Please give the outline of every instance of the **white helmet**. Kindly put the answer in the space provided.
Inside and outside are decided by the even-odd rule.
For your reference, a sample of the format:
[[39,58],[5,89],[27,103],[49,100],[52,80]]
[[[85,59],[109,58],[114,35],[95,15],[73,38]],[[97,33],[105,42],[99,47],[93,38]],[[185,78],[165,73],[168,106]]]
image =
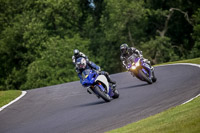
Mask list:
[[79,69],[85,69],[86,65],[86,59],[82,57],[81,57],[77,59],[77,63],[76,64]]

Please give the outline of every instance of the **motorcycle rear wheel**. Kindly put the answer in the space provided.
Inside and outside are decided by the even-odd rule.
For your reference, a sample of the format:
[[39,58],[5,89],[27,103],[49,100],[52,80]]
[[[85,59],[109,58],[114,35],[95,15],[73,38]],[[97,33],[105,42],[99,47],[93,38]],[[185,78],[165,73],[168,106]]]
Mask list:
[[119,93],[118,90],[115,89],[113,92],[115,94],[111,97],[115,99],[119,97]]
[[152,74],[153,78],[152,79],[153,82],[156,82],[157,81],[157,77],[156,79],[155,74],[153,70]]

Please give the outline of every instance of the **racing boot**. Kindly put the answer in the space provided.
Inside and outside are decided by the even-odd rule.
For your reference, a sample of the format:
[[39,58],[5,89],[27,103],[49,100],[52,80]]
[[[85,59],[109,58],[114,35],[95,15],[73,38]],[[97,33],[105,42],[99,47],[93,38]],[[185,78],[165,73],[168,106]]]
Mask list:
[[116,88],[116,81],[115,84],[112,84],[112,89],[115,90]]
[[111,80],[110,76],[107,76],[108,82],[113,86],[111,87],[114,91],[116,87],[116,81]]
[[109,76],[108,72],[102,71],[101,70],[101,74],[105,75],[109,83],[112,84],[113,87],[111,88],[116,88],[116,81],[111,80],[110,76]]
[[106,73],[106,77],[109,83],[114,84],[116,84],[116,81],[111,80],[110,76],[107,74]]
[[150,68],[153,73],[154,71],[154,67],[150,65]]
[[116,81],[111,80],[109,76],[108,81],[109,83],[116,84]]
[[112,85],[116,87],[116,81],[114,81],[109,78],[108,77],[108,82],[112,84]]

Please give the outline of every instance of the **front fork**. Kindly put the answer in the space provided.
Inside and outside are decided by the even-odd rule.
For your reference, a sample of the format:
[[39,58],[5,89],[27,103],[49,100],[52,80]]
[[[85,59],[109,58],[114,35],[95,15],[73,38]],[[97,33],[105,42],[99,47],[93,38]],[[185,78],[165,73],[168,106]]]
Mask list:
[[91,87],[87,87],[87,91],[91,94],[93,93],[95,95],[99,98],[100,98],[98,94],[96,94],[96,92],[94,90],[95,87],[97,86],[104,92],[110,96],[113,96],[114,94],[110,86],[109,85],[110,89],[109,87],[109,93],[107,93],[105,89],[102,85],[103,84],[99,83],[98,84],[90,86]]
[[144,70],[141,70],[145,73],[148,73],[149,76],[148,77],[152,79],[153,77],[153,71],[151,70],[151,66],[149,64],[145,63],[142,64],[143,68],[142,69]]

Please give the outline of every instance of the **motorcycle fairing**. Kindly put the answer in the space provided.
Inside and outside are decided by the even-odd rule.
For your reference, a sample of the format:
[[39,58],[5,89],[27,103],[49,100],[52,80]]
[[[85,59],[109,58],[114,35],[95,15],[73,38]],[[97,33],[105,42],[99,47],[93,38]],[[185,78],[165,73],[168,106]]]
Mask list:
[[[104,84],[106,86],[105,90],[106,88],[107,93],[109,93],[109,85],[107,79],[104,75],[100,75],[96,78],[95,82],[98,81]],[[99,88],[105,88],[103,86]],[[99,84],[99,86],[100,86],[100,85]]]

